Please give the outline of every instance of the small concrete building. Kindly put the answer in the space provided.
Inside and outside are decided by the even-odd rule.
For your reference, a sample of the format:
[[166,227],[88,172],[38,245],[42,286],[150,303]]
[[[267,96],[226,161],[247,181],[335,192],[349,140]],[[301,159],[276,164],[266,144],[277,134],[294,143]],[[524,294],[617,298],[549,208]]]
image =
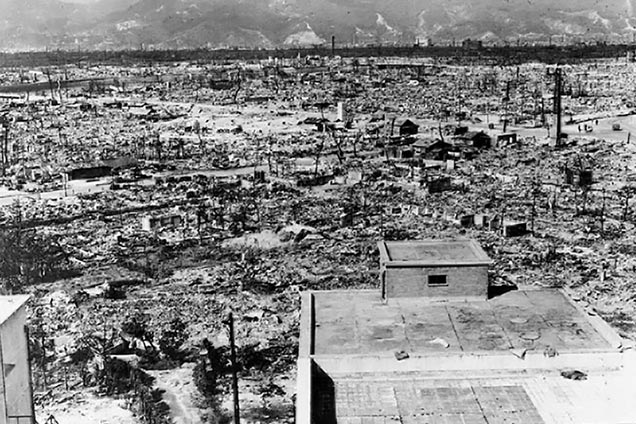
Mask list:
[[475,240],[421,240],[419,241],[384,241],[379,243],[382,297],[385,302],[393,298],[429,297],[434,298],[471,298],[488,299],[488,268],[492,261]]
[[30,424],[35,422],[32,394],[31,378],[28,349],[28,341],[26,327],[26,303],[30,296],[0,296],[0,424]]

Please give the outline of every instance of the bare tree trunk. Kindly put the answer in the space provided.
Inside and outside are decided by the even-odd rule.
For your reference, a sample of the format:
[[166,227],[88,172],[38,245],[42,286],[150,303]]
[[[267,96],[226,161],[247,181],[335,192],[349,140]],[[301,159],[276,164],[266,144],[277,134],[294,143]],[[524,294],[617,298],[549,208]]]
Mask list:
[[319,147],[316,152],[315,165],[314,178],[317,178],[318,172],[319,162],[322,151],[325,143],[324,136],[321,140]]
[[605,232],[604,231],[605,211],[606,205],[606,201],[605,190],[604,188],[602,194],[603,196],[602,201],[601,214],[600,221],[601,219],[601,233]]
[[341,165],[344,161],[344,154],[342,150],[342,139],[334,134],[333,138],[337,147],[338,152],[338,156],[339,162]]

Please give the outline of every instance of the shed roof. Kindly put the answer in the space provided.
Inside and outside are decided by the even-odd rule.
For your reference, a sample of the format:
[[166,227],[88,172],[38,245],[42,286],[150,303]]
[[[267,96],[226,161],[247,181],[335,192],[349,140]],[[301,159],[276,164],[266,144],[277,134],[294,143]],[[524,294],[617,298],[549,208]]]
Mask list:
[[483,131],[469,131],[462,135],[456,137],[459,139],[472,140],[473,140],[477,138],[491,138],[490,136]]
[[419,127],[419,125],[409,118],[398,118],[400,119],[396,119],[395,124],[396,126],[400,127],[405,125]]
[[439,143],[441,145],[449,146],[450,147],[451,145],[438,138],[432,138],[428,137],[430,138],[419,138],[413,145],[413,147],[419,148],[423,148],[427,149],[432,147]]

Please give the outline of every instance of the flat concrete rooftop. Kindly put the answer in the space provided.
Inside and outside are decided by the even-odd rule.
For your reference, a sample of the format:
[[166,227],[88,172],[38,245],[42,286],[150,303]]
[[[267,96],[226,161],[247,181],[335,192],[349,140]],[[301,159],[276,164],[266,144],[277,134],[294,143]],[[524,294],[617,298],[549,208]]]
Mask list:
[[415,262],[435,264],[442,263],[459,264],[463,263],[478,264],[489,264],[491,260],[475,240],[419,240],[417,241],[383,241],[378,244],[380,250],[381,258],[386,262]]
[[335,291],[313,292],[313,349],[311,355],[392,355],[397,351],[403,350],[412,355],[445,355],[464,352],[501,351],[513,349],[530,349],[538,352],[550,348],[560,351],[612,350],[612,342],[559,290],[546,289],[529,291],[513,291],[487,301],[431,302],[425,299],[393,299],[387,304],[383,304],[377,291]]
[[496,375],[486,378],[459,377],[429,378],[413,373],[407,375],[379,378],[373,375],[334,377],[334,413],[337,424],[386,424],[390,423],[419,424],[585,424],[634,423],[636,419],[636,387],[629,373],[611,371],[591,372],[586,381],[572,381],[564,378],[556,371],[548,374],[526,375],[521,371],[516,375],[500,376]]

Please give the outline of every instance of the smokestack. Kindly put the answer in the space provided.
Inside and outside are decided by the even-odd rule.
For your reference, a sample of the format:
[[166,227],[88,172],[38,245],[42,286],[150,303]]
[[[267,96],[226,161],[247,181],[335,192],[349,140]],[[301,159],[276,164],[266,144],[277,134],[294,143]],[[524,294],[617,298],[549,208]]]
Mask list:
[[335,55],[335,35],[332,35],[331,40],[331,54],[333,58]]

